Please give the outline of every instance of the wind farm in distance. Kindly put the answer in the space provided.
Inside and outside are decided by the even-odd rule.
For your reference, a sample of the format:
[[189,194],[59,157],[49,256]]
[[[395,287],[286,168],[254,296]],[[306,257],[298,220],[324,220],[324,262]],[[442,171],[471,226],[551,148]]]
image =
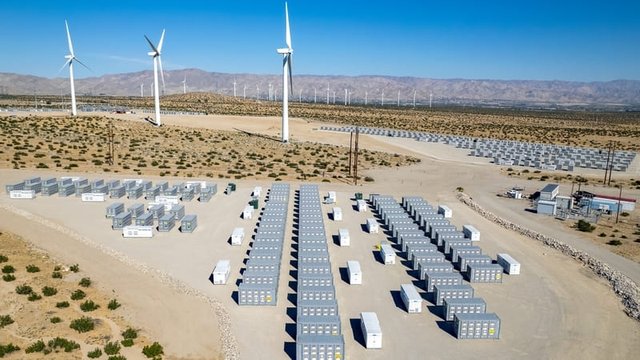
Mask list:
[[[597,12],[557,5],[568,16],[561,21],[544,6],[503,8],[463,0],[464,4],[371,3],[366,7],[330,0],[325,4],[294,2],[171,5],[149,11],[145,4],[114,3],[114,9],[92,4],[33,10],[28,4],[8,4],[7,30],[0,37],[15,57],[0,59],[0,268],[0,359],[256,359],[327,360],[448,358],[465,359],[632,359],[640,350],[640,183],[640,76],[626,41],[639,32],[634,5],[606,4]],[[13,20],[26,12],[34,15],[23,24]],[[585,41],[610,55],[603,59]],[[41,44],[36,54],[24,46]],[[593,29],[605,29],[606,42]]]

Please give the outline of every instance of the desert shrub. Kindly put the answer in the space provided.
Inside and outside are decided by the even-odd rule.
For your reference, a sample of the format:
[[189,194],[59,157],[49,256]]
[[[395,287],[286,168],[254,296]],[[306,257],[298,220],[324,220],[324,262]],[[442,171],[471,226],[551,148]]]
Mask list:
[[122,355],[112,355],[114,356],[109,356],[107,360],[128,360]]
[[72,351],[80,348],[80,345],[74,341],[65,339],[64,338],[56,337],[48,342],[48,346],[52,349],[62,348],[66,352],[72,352]]
[[85,288],[90,286],[92,282],[91,282],[90,278],[84,277],[86,278],[82,278],[79,283],[79,286],[85,287]]
[[11,315],[3,315],[1,316],[0,317],[0,328],[2,328],[11,324],[15,322],[14,321],[10,316]]
[[42,340],[39,340],[29,346],[25,349],[25,353],[29,354],[30,353],[34,353],[41,352],[45,349],[46,345],[45,344]]
[[622,245],[622,241],[615,239],[613,240],[611,240],[606,243],[613,246],[618,246]]
[[620,216],[627,217],[631,215],[627,212],[622,212],[621,211]]
[[79,266],[78,264],[74,264],[69,267],[69,270],[75,273],[79,272],[80,271]]
[[161,359],[161,355],[164,355],[163,348],[159,343],[155,342],[151,345],[144,346],[144,347],[142,351],[144,355],[148,358],[155,359],[153,360]]
[[53,287],[46,286],[42,288],[42,292],[44,296],[52,296],[57,294],[57,289]]
[[95,348],[95,349],[87,353],[87,357],[93,359],[94,359],[98,358],[102,356],[102,350],[99,348]]
[[604,233],[601,233],[597,236],[602,237],[606,237],[606,233],[602,232]]
[[26,271],[29,273],[36,273],[40,271],[40,268],[35,265],[31,264],[26,266]]
[[2,269],[2,273],[6,274],[10,274],[15,272],[15,268],[11,265],[5,265]]
[[62,319],[59,317],[52,317],[50,320],[51,323],[56,324],[62,322]]
[[374,180],[374,178],[369,176],[365,176],[364,181],[367,182],[373,182]]
[[100,306],[96,304],[91,300],[88,300],[86,301],[80,305],[80,309],[84,312],[88,312],[93,311],[99,308]]
[[61,279],[63,277],[61,272],[57,271],[54,271],[52,274],[52,278],[57,279]]
[[8,261],[8,257],[4,255],[1,255],[0,253],[0,263],[3,263]]
[[28,297],[27,299],[30,301],[36,301],[42,299],[42,296],[34,292],[32,292]]
[[576,227],[579,231],[584,232],[592,232],[596,227],[592,225],[588,222],[583,220],[579,220],[576,224]]
[[71,300],[80,300],[86,297],[86,293],[81,290],[77,289],[79,290],[74,291],[71,295]]
[[70,328],[71,328],[81,333],[87,332],[93,330],[95,326],[93,319],[86,317],[81,317],[81,318],[73,320],[70,324]]
[[21,349],[11,343],[10,343],[6,345],[4,345],[0,344],[0,358],[5,356],[6,355],[16,351],[18,351]]
[[61,266],[57,265],[55,266],[54,267],[54,271],[61,271]]
[[68,308],[70,304],[69,303],[68,301],[64,301],[56,303],[56,307],[59,308]]
[[1,278],[6,282],[10,282],[15,280],[17,278],[12,274],[6,274]]
[[27,295],[32,293],[33,291],[31,287],[25,284],[17,286],[15,290],[17,294],[23,295]]
[[104,346],[104,350],[105,354],[110,355],[114,355],[118,354],[121,348],[121,346],[117,343],[119,342],[109,342]]
[[124,347],[130,347],[134,345],[134,340],[132,339],[125,339],[120,342]]
[[464,188],[460,186],[459,185],[456,189],[456,191],[460,192],[464,192]]
[[127,328],[121,335],[122,335],[124,339],[136,339],[138,335],[136,330],[131,328]]
[[111,310],[115,310],[121,306],[121,305],[116,299],[112,299],[108,304],[108,309]]

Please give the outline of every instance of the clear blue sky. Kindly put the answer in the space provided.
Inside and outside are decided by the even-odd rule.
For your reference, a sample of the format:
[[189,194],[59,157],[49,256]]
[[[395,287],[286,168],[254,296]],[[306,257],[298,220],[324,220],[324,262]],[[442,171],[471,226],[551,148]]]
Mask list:
[[[451,1],[289,0],[294,53],[294,74],[341,75],[389,75],[440,78],[563,80],[593,81],[623,79],[640,80],[640,0],[579,1],[483,1],[465,0]],[[77,57],[92,68],[93,73],[79,69],[76,76],[81,77],[152,69],[144,34],[157,41],[163,28],[167,31],[163,55],[164,69],[197,68],[209,71],[243,73],[281,73],[281,57],[275,53],[275,48],[284,46],[284,1],[268,0],[151,1],[57,0],[3,0],[0,4],[0,72],[12,72],[50,77],[67,75],[58,72],[67,52],[64,19],[69,21]]]

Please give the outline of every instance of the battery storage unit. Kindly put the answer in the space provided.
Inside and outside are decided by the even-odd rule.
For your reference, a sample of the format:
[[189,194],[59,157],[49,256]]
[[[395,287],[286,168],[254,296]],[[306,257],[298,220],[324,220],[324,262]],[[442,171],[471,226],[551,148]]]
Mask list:
[[350,237],[348,229],[339,229],[339,242],[340,246],[350,246]]
[[342,335],[337,336],[327,335],[299,335],[296,340],[296,360],[334,360],[345,359],[344,339]]
[[132,224],[132,218],[131,213],[126,212],[122,211],[112,218],[112,229],[116,230],[117,229],[121,229]]
[[108,218],[112,218],[123,212],[124,212],[125,206],[124,208],[124,203],[117,202],[117,203],[110,204],[106,209],[106,215],[104,215]]
[[158,221],[158,231],[161,232],[168,232],[172,230],[175,226],[175,221],[176,221],[173,214],[169,213],[168,214],[164,214]]
[[452,264],[449,262],[435,262],[433,263],[421,262],[418,267],[419,275],[419,280],[425,280],[426,276],[426,273],[430,272],[435,273],[453,273],[454,269]]
[[455,336],[459,339],[499,339],[501,323],[500,318],[494,313],[487,313],[483,314],[456,314],[454,317],[454,328]]
[[135,224],[139,226],[153,226],[154,222],[154,217],[152,212],[146,212],[136,218],[135,220]]
[[485,265],[492,264],[492,259],[490,256],[481,254],[459,254],[457,265],[460,272],[464,273],[468,271],[468,264]]
[[454,314],[481,314],[486,312],[486,305],[485,301],[481,298],[477,298],[459,299],[448,298],[443,300],[443,308],[444,306],[443,318],[447,321],[454,321]]
[[392,247],[388,244],[382,244],[380,247],[380,254],[385,265],[390,264],[395,264],[396,260],[396,254]]
[[445,299],[469,299],[474,297],[474,289],[470,285],[466,284],[462,284],[460,285],[434,285],[434,291],[433,300],[436,306],[443,306]]
[[335,336],[341,334],[341,325],[339,315],[311,316],[307,315],[297,317],[296,322],[297,332],[297,336],[306,335],[328,335]]
[[427,292],[432,292],[435,285],[461,285],[463,280],[462,276],[456,272],[426,272],[425,275],[425,288]]
[[463,232],[466,238],[470,239],[472,241],[480,241],[480,231],[476,229],[473,225],[463,225]]
[[502,266],[498,264],[467,264],[467,277],[470,283],[502,283],[502,275],[504,270]]
[[277,286],[262,284],[252,284],[240,283],[238,290],[238,301],[239,305],[269,305],[276,306],[277,290]]
[[366,226],[369,233],[379,233],[379,225],[375,218],[367,218],[366,221]]
[[231,245],[241,245],[244,239],[245,235],[244,228],[238,227],[236,229],[235,227],[231,235]]

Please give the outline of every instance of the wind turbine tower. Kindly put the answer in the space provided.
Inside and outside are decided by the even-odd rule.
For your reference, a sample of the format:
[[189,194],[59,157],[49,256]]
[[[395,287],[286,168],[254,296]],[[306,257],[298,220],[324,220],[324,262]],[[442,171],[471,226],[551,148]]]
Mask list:
[[285,38],[286,48],[281,48],[277,49],[277,53],[283,55],[283,66],[282,109],[282,143],[288,143],[289,139],[288,106],[288,100],[289,92],[293,92],[292,73],[292,55],[293,51],[291,43],[291,35],[289,22],[288,7],[287,2],[285,2]]
[[415,109],[416,105],[416,91],[414,88],[413,101],[413,106]]
[[317,103],[317,88],[314,87],[314,103]]
[[155,109],[155,113],[156,117],[154,121],[157,127],[161,126],[160,107],[159,91],[158,76],[158,67],[160,68],[160,72],[163,86],[163,89],[165,83],[164,78],[161,59],[161,53],[165,34],[165,30],[163,29],[161,37],[157,47],[152,43],[146,35],[144,36],[152,50],[147,54],[153,58],[154,72],[154,87]]
[[233,95],[235,99],[236,96],[236,80],[234,77],[233,86]]
[[140,88],[141,94],[141,98],[145,97],[144,96],[144,85],[145,84],[141,83]]
[[397,100],[397,105],[399,108],[400,104],[400,91],[398,91]]
[[367,105],[368,99],[368,91],[365,91],[365,106]]
[[183,94],[186,94],[186,74],[183,81],[182,80],[183,88]]
[[432,106],[432,99],[433,95],[434,94],[430,93],[429,102],[429,108],[433,107]]
[[69,50],[69,54],[65,56],[67,60],[62,67],[63,68],[68,65],[69,69],[70,88],[71,96],[71,101],[72,105],[71,110],[71,115],[76,117],[77,113],[76,98],[75,93],[74,80],[73,63],[77,61],[81,65],[88,69],[88,67],[77,59],[74,54],[72,42],[68,25],[67,21],[65,19],[65,24],[68,43]]
[[348,101],[348,91],[345,87],[344,105],[346,106]]

